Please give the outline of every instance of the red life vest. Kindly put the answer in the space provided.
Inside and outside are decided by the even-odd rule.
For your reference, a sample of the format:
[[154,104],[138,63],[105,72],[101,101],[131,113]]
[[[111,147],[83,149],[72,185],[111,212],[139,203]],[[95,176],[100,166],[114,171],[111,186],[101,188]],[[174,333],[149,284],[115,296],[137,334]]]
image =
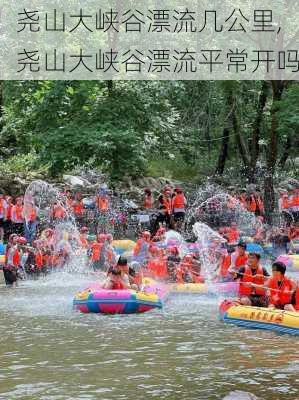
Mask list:
[[179,193],[175,195],[172,200],[172,205],[173,209],[185,209],[186,201],[186,199],[183,193]]
[[[278,306],[283,306],[287,304],[290,304],[292,299],[292,292],[293,284],[291,280],[287,278],[284,277],[280,285],[278,284],[278,280],[274,278],[270,278],[268,282],[267,286],[271,289],[269,294],[270,298],[270,304],[272,304]],[[275,291],[278,290],[280,291]]]
[[35,207],[31,205],[27,205],[26,208],[26,219],[27,221],[31,221],[31,222],[36,220],[37,216],[37,212]]
[[35,264],[38,269],[41,269],[43,267],[44,261],[43,255],[41,251],[37,251],[35,255]]
[[150,275],[156,278],[166,278],[168,274],[167,269],[167,262],[165,257],[159,257],[149,260],[149,261],[147,265],[148,270],[150,273]]
[[294,307],[298,312],[299,310],[299,288],[297,288],[295,292],[295,302]]
[[13,252],[12,257],[12,262],[13,266],[18,267],[20,265],[21,259],[21,255],[19,250],[17,249],[16,248]]
[[124,284],[121,282],[113,282],[111,290],[124,290],[125,288]]
[[247,264],[245,267],[245,271],[243,276],[240,280],[239,291],[240,296],[248,296],[256,294],[257,295],[265,295],[265,289],[247,285],[247,283],[252,283],[258,285],[264,285],[265,281],[265,278],[263,272],[263,268],[260,266],[258,266],[257,270],[255,275],[252,274],[252,270]]

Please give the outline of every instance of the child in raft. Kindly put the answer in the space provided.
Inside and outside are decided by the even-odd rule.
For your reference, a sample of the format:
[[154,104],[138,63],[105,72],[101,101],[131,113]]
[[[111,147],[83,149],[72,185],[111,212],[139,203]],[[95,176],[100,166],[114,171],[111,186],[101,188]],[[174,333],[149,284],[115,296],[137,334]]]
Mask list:
[[106,281],[103,286],[104,289],[111,290],[122,290],[126,289],[126,288],[122,279],[121,275],[121,271],[114,268],[113,268],[109,270],[108,277]]
[[[295,283],[290,279],[285,276],[286,266],[281,262],[274,262],[272,266],[272,276],[267,282],[266,286],[268,286],[269,308],[285,310],[284,309],[295,311],[295,307],[292,306],[293,292],[297,292]],[[295,303],[296,305],[296,298]]]

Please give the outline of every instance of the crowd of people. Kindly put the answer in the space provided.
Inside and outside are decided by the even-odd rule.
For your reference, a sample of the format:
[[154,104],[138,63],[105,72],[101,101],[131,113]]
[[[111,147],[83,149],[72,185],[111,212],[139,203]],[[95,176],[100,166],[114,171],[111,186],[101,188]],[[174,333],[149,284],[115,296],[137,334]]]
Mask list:
[[[146,187],[139,208],[142,213],[156,211],[155,223],[142,232],[129,256],[119,256],[113,244],[114,237],[101,225],[94,226],[95,215],[99,221],[111,219],[112,204],[107,187],[100,188],[97,193],[86,201],[81,194],[65,190],[58,199],[49,204],[47,219],[41,219],[39,207],[31,196],[18,197],[14,199],[10,196],[0,194],[0,238],[5,256],[3,270],[6,285],[16,285],[17,280],[32,277],[36,278],[53,270],[58,270],[72,262],[73,257],[84,256],[86,260],[86,270],[107,275],[104,286],[111,289],[132,288],[141,289],[144,276],[172,283],[201,283],[205,281],[206,264],[209,265],[210,275],[215,282],[240,281],[240,303],[291,309],[297,307],[299,298],[297,285],[285,276],[285,267],[279,262],[274,262],[271,278],[265,268],[260,266],[260,254],[256,252],[247,252],[248,243],[253,242],[262,246],[271,243],[273,258],[288,252],[298,252],[299,231],[298,222],[298,188],[288,195],[287,203],[284,196],[279,199],[281,213],[287,205],[293,219],[282,217],[279,227],[267,228],[264,223],[264,205],[261,193],[257,188],[253,193],[243,190],[237,191],[233,188],[229,188],[229,195],[225,197],[226,212],[230,216],[225,225],[211,226],[218,231],[218,235],[210,240],[207,248],[203,249],[191,243],[186,252],[176,243],[165,245],[168,230],[181,231],[189,208],[186,195],[180,187],[165,186],[156,198],[150,189]],[[247,239],[234,217],[237,208],[255,215],[253,236]],[[219,197],[211,197],[199,211],[214,213],[218,206]],[[75,223],[77,230],[69,231],[64,225],[70,220]],[[93,219],[88,217],[88,210],[93,210]],[[285,199],[282,206],[281,198]]]

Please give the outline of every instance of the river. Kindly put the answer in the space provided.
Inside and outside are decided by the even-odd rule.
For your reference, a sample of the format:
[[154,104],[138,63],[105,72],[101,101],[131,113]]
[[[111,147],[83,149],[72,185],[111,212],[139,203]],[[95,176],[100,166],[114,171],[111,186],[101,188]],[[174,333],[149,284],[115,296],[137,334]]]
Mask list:
[[86,277],[61,273],[51,275],[42,280],[22,282],[18,289],[7,289],[0,283],[0,400],[26,399],[35,400],[58,400],[167,399],[176,400],[221,399],[229,393],[238,390],[254,394],[260,399],[299,399],[299,338],[286,335],[279,335],[273,332],[248,330],[224,324],[218,320],[217,306],[220,299],[189,296],[170,299],[162,311],[154,311],[143,315],[115,316],[85,315],[72,311],[72,300],[74,293],[87,284]]

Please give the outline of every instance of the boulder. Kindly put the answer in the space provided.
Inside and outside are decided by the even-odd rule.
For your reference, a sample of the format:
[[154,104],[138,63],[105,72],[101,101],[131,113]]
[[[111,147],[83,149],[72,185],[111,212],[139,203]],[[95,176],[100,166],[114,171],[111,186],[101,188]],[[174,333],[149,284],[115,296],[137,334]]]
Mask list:
[[231,392],[226,396],[222,399],[225,400],[258,400],[258,398],[254,395],[248,392],[240,391],[235,391]]
[[84,187],[92,185],[89,182],[83,178],[77,176],[69,175],[63,175],[63,178],[64,182],[72,186],[77,187]]

